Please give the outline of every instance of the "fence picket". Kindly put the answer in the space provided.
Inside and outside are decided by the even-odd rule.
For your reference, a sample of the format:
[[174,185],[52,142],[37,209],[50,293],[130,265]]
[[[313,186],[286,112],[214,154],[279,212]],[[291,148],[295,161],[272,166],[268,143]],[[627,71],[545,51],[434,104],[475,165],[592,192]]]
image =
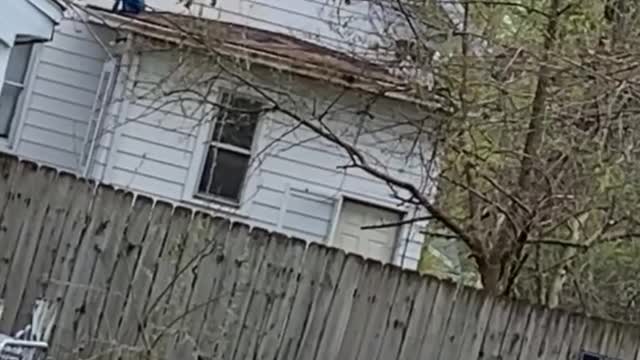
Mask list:
[[465,290],[471,292],[470,307],[473,311],[467,317],[464,326],[464,339],[458,351],[457,358],[462,358],[466,356],[474,357],[479,356],[480,351],[493,309],[495,298],[485,296],[483,293],[469,289]]
[[64,228],[65,220],[68,210],[71,205],[73,197],[68,195],[73,188],[73,184],[78,185],[77,179],[72,175],[65,173],[59,173],[54,184],[50,184],[56,188],[51,190],[53,198],[49,203],[46,216],[40,235],[41,239],[32,266],[32,270],[27,281],[27,287],[23,296],[17,319],[17,324],[25,324],[30,321],[33,311],[33,306],[37,299],[41,299],[45,298],[46,289],[49,284],[49,277],[58,252],[62,244],[62,240],[61,235]]
[[123,320],[118,329],[118,340],[124,346],[131,346],[136,345],[138,339],[142,339],[143,346],[146,351],[149,343],[144,336],[144,330],[145,310],[153,283],[154,277],[160,254],[164,245],[172,211],[172,207],[168,203],[160,202],[154,205],[152,209],[148,227],[142,243],[130,290],[127,297],[122,317]]
[[297,279],[298,284],[291,307],[289,319],[283,336],[279,344],[278,349],[277,359],[282,360],[294,360],[300,346],[309,314],[309,310],[312,304],[314,298],[319,289],[323,274],[322,271],[324,265],[325,255],[328,249],[314,243],[309,245],[305,254],[304,260],[301,266],[301,271]]
[[171,339],[174,334],[172,329],[166,327],[176,316],[174,307],[170,302],[177,283],[185,273],[185,269],[180,268],[180,263],[185,247],[185,243],[193,214],[190,208],[176,207],[174,211],[167,233],[165,242],[161,253],[158,259],[157,269],[152,284],[151,291],[143,317],[145,336],[149,341],[150,350],[154,353],[165,353],[171,345]]
[[288,239],[282,235],[274,234],[275,238],[282,242],[287,241],[286,253],[281,257],[285,259],[277,273],[277,280],[272,284],[273,292],[273,296],[267,300],[269,308],[264,314],[265,320],[262,330],[262,335],[258,340],[258,348],[255,356],[259,359],[275,359],[277,354],[278,346],[284,335],[285,330],[290,318],[290,313],[298,285],[297,279],[301,271],[300,267],[303,260],[306,243],[297,239]]
[[314,358],[317,352],[324,327],[330,308],[339,280],[343,271],[346,258],[346,254],[342,251],[335,249],[327,249],[323,255],[325,262],[320,280],[319,286],[307,315],[308,316],[301,343],[296,356],[297,359],[302,359],[308,357]]
[[88,339],[82,353],[85,357],[93,353],[111,352],[116,345],[114,338],[109,337],[107,332],[103,333],[104,337],[99,337],[98,330],[101,322],[105,316],[103,310],[110,291],[118,253],[121,249],[125,230],[134,194],[116,191],[113,204],[120,211],[111,213],[107,224],[101,235],[95,237],[94,250],[96,254],[95,265],[89,286],[91,290],[87,293],[84,304],[87,309],[86,314],[83,318],[86,323],[80,327],[86,326],[87,331],[85,335]]
[[87,344],[90,325],[85,318],[87,311],[85,300],[87,293],[92,290],[89,286],[96,262],[97,254],[95,247],[104,235],[109,225],[112,207],[115,200],[116,192],[113,188],[105,187],[99,187],[97,193],[96,200],[90,215],[89,223],[80,241],[77,258],[72,265],[70,281],[62,304],[59,325],[56,331],[55,343],[63,352],[75,354],[83,350]]
[[399,283],[401,270],[387,264],[383,268],[384,275],[381,281],[375,285],[376,289],[369,308],[370,314],[365,331],[361,334],[362,342],[357,355],[354,359],[362,360],[373,359],[377,358],[382,345],[380,340],[383,336],[388,317],[393,305],[393,296],[396,292]]
[[512,302],[508,316],[508,321],[505,328],[503,330],[503,335],[499,353],[505,360],[511,360],[526,359],[526,357],[522,356],[523,348],[528,340],[527,328],[533,317],[535,309],[521,302]]
[[465,336],[465,322],[466,320],[474,310],[471,306],[471,291],[466,290],[458,287],[456,300],[452,307],[450,316],[439,353],[438,359],[444,360],[456,358],[458,351],[462,345],[464,334]]
[[[12,183],[4,213],[0,224],[0,228],[3,232],[0,247],[3,249],[0,261],[0,298],[5,298],[7,291],[7,277],[9,276],[10,268],[15,258],[15,252],[18,246],[18,241],[24,228],[23,224],[29,219],[31,200],[38,194],[39,186],[43,183],[38,181],[40,177],[37,173],[38,169],[35,164],[26,162],[20,162],[16,170],[18,174]],[[0,330],[6,332],[10,332],[11,328],[5,328]]]
[[[364,266],[364,260],[359,255],[349,254],[347,256],[331,302],[328,315],[323,323],[323,329],[316,353],[316,359],[336,359],[342,343],[354,302],[354,294]],[[312,359],[312,354],[309,354],[309,358]]]
[[207,235],[207,239],[210,243],[210,247],[207,255],[202,260],[197,269],[197,277],[191,301],[191,308],[196,310],[192,312],[191,329],[192,333],[197,337],[197,345],[203,353],[208,353],[205,348],[210,342],[206,341],[203,336],[209,328],[208,314],[208,310],[218,308],[221,303],[219,298],[215,291],[225,274],[222,270],[224,266],[224,253],[225,245],[230,229],[230,221],[220,218],[213,218],[210,231]]
[[270,297],[277,296],[273,292],[274,288],[272,287],[282,262],[284,260],[282,255],[286,252],[286,242],[281,239],[269,239],[269,234],[263,233],[261,234],[254,234],[253,237],[257,236],[262,237],[259,241],[264,243],[266,247],[262,260],[258,266],[256,266],[253,281],[254,285],[247,295],[247,302],[239,323],[237,335],[233,336],[235,340],[233,344],[233,348],[229,349],[230,353],[229,359],[244,359],[251,358],[256,351],[257,341],[260,336],[267,306]]
[[430,321],[432,314],[432,310],[438,291],[439,283],[429,278],[423,278],[417,291],[413,313],[414,315],[409,320],[406,337],[399,356],[400,359],[417,360],[421,358],[420,356],[423,342],[426,335],[427,325]]
[[[135,265],[141,249],[144,236],[149,220],[153,203],[151,199],[145,197],[137,196],[133,205],[130,217],[128,221],[124,236],[114,264],[114,269],[108,294],[106,295],[103,313],[105,314],[101,320],[98,331],[98,336],[103,339],[107,339],[112,346],[111,351],[119,352],[121,345],[118,335],[118,328],[124,312],[124,307],[126,299],[131,290],[132,277],[135,269]],[[107,316],[110,314],[118,314],[118,316]]]
[[[13,254],[7,276],[4,300],[4,309],[0,321],[0,331],[7,333],[13,333],[28,324],[15,324],[20,309],[24,293],[29,286],[27,281],[32,270],[39,265],[35,263],[37,250],[41,239],[41,229],[45,222],[50,200],[53,200],[55,194],[49,185],[54,182],[58,173],[53,169],[41,166],[36,174],[35,179],[31,184],[31,194],[23,194],[22,200],[25,204],[24,218],[21,222],[22,226],[17,237],[17,245]],[[29,307],[28,303],[23,305]]]
[[403,344],[405,340],[409,319],[413,311],[415,299],[421,278],[417,273],[411,272],[402,272],[398,285],[384,335],[382,339],[381,350],[376,358],[380,360],[397,358]]

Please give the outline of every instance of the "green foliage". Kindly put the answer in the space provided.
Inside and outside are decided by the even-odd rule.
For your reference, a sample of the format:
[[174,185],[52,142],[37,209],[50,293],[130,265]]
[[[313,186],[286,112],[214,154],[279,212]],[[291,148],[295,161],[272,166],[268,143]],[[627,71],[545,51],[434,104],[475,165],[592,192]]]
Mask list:
[[[640,82],[634,49],[639,48],[640,15],[633,1],[586,0],[577,2],[558,0],[518,0],[503,3],[478,1],[460,2],[467,15],[466,31],[450,40],[459,47],[434,66],[438,81],[448,87],[456,105],[446,122],[440,144],[442,168],[439,186],[438,205],[463,228],[468,238],[460,249],[459,259],[475,258],[475,271],[488,280],[487,261],[501,269],[500,282],[510,282],[505,276],[516,279],[516,284],[500,287],[513,290],[512,295],[554,304],[559,290],[561,305],[618,318],[636,320],[636,315],[624,316],[631,295],[618,300],[610,295],[618,292],[637,293],[631,285],[640,271],[640,262],[630,261],[638,254],[636,209],[640,195],[637,147],[640,143],[640,126],[637,96]],[[460,265],[454,270],[434,256],[434,245],[428,241],[421,266],[424,272],[462,273]],[[445,236],[463,238],[441,223],[434,223],[432,230]]]

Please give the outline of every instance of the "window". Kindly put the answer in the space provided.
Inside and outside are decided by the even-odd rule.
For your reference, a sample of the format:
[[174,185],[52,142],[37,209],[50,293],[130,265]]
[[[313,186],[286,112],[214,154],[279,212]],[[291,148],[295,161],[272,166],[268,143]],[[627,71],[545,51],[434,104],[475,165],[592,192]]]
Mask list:
[[32,49],[32,44],[17,44],[12,48],[6,72],[5,80],[0,93],[0,138],[8,138],[19,100],[25,85],[27,71]]
[[224,93],[220,100],[223,105],[216,119],[211,133],[204,163],[198,185],[197,195],[201,197],[226,200],[235,203],[239,202],[242,189],[249,166],[251,157],[251,150],[262,103],[236,94]]
[[402,218],[402,214],[394,211],[360,202],[345,199],[342,205],[334,238],[334,244],[348,252],[360,254],[368,258],[376,259],[385,262],[391,262],[398,234],[398,228],[394,226],[369,229],[362,229],[366,226],[398,223]]

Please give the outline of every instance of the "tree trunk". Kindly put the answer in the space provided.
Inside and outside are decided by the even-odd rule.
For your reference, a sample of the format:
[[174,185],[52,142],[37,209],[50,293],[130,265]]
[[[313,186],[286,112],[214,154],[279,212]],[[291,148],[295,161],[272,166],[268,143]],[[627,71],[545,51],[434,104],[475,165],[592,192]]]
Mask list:
[[478,270],[480,274],[482,282],[483,288],[491,294],[498,296],[503,294],[501,274],[500,268],[502,267],[498,264],[493,264],[487,261],[487,259],[484,259],[478,262]]
[[[549,285],[547,293],[546,305],[552,308],[557,307],[560,303],[560,296],[567,278],[567,270],[568,262],[559,267],[554,273],[552,280]],[[569,222],[569,224],[571,231],[571,243],[579,244],[583,234],[583,228],[585,223],[588,219],[590,213],[586,213]],[[564,249],[561,257],[561,261],[566,259],[566,262],[577,254],[577,247],[568,247]]]
[[[528,238],[531,218],[535,216],[536,198],[535,186],[536,178],[535,172],[540,150],[542,146],[545,127],[545,112],[547,104],[548,90],[551,83],[551,70],[549,62],[556,41],[559,16],[560,0],[551,0],[548,22],[546,27],[535,92],[531,105],[531,111],[518,178],[518,194],[522,194],[521,198],[525,204],[528,204],[532,213],[525,211],[520,205],[513,202],[509,209],[513,219],[519,228],[515,234],[505,226],[501,229],[496,244],[487,253],[488,258],[484,260],[485,265],[479,265],[479,269],[483,279],[483,283],[492,293],[503,294],[511,288],[510,282],[515,279],[525,242]],[[491,266],[487,264],[498,264]]]

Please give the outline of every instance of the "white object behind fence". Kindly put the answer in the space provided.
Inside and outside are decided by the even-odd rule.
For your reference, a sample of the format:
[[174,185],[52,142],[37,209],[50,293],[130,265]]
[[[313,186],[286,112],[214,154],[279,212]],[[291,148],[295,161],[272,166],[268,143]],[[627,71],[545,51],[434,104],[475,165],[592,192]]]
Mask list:
[[31,323],[21,330],[16,333],[14,337],[3,334],[0,334],[0,360],[37,360],[46,358],[48,347],[48,343],[57,313],[56,305],[45,301],[37,300],[34,308]]

